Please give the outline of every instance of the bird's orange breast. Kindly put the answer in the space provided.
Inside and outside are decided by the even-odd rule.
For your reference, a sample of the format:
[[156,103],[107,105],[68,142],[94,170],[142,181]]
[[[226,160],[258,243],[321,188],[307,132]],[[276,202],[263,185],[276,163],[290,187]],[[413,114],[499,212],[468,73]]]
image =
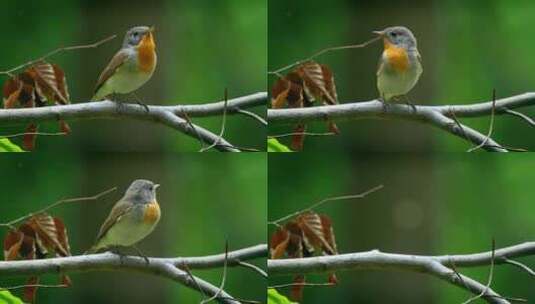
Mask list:
[[149,32],[149,33],[144,36],[139,44],[138,50],[138,54],[139,66],[140,70],[147,73],[151,73],[154,69],[156,62],[156,57],[155,48],[156,46],[154,41],[153,34]]
[[406,50],[402,47],[398,47],[391,43],[385,39],[384,44],[384,55],[387,60],[389,65],[393,67],[395,71],[401,72],[405,72],[409,67],[409,57]]
[[155,201],[147,205],[145,208],[143,220],[146,224],[153,224],[159,220],[161,214],[160,209],[158,203]]

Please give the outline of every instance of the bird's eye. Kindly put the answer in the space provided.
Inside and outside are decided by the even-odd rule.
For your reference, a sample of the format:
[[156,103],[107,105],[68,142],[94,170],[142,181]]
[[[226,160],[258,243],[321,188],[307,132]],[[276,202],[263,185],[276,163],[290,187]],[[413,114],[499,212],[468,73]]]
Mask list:
[[396,38],[398,34],[395,32],[391,32],[391,36],[395,38],[395,36]]
[[137,38],[138,37],[138,33],[136,32],[135,32],[132,34],[134,38]]

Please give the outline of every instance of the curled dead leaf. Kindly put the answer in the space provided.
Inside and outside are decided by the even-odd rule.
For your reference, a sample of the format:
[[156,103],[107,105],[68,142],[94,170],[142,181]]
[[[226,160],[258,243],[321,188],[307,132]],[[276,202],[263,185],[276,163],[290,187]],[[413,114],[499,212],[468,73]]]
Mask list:
[[35,276],[32,276],[27,280],[26,285],[27,285],[24,289],[24,294],[23,298],[26,303],[34,303],[37,290],[37,286],[31,286],[39,284],[39,277]]
[[[331,220],[328,216],[311,211],[301,213],[278,228],[272,235],[270,245],[272,259],[282,258],[285,253],[288,258],[301,258],[311,256],[315,254],[324,255],[334,255],[338,254],[334,231]],[[290,297],[295,301],[301,301],[303,291],[303,287],[302,283],[305,283],[305,276],[301,274],[295,277],[293,282],[298,285],[292,286]],[[328,274],[328,282],[336,285],[338,281],[335,273]]]
[[287,230],[282,228],[278,228],[272,236],[271,238],[270,247],[271,259],[278,259],[282,257],[287,249],[288,243],[290,239],[290,234]]
[[15,260],[19,255],[19,251],[24,239],[24,235],[22,232],[15,230],[10,230],[6,235],[4,239],[4,260],[8,261],[11,260]]
[[23,137],[23,147],[26,151],[30,151],[34,150],[35,146],[35,143],[37,135],[35,134],[38,130],[38,126],[35,124],[32,124],[28,125],[25,131],[25,133]]
[[[289,108],[296,108],[309,107],[313,106],[316,101],[321,103],[321,105],[334,105],[339,103],[333,72],[327,65],[322,65],[312,61],[308,61],[298,66],[287,74],[279,78],[274,84],[271,91],[272,98],[271,100],[272,108],[277,109],[287,106]],[[302,151],[305,134],[297,134],[292,137],[291,149],[295,151]],[[338,135],[340,131],[334,122],[328,120],[327,122],[329,131]],[[306,125],[300,124],[295,128],[294,133],[305,133]]]

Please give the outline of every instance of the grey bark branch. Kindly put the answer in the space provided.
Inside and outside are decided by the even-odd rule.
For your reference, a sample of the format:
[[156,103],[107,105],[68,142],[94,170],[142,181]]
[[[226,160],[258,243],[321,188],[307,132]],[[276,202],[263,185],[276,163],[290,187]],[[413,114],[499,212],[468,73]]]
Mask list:
[[[0,277],[38,275],[49,273],[64,273],[98,271],[129,271],[150,274],[174,280],[188,287],[199,291],[209,296],[213,296],[218,292],[219,288],[196,277],[194,281],[187,272],[181,269],[185,266],[189,269],[205,269],[223,267],[225,260],[225,254],[196,257],[159,258],[149,257],[148,265],[143,257],[131,256],[121,257],[116,254],[107,252],[105,253],[35,260],[0,261]],[[241,261],[267,257],[267,245],[263,244],[228,252],[227,266],[240,266]],[[235,304],[239,302],[225,292],[219,294],[217,301],[221,303],[228,303]]]
[[[69,105],[54,106],[24,109],[8,109],[0,110],[0,125],[21,124],[33,122],[52,121],[62,119],[67,121],[81,119],[133,119],[161,123],[196,139],[200,139],[207,144],[212,144],[220,138],[215,134],[203,128],[188,122],[184,117],[202,117],[222,115],[224,111],[224,101],[205,104],[165,106],[150,105],[146,107],[136,104],[124,103],[120,104],[110,101],[99,101],[73,104]],[[227,114],[240,114],[241,109],[265,105],[267,101],[267,92],[261,92],[228,100]],[[215,147],[219,150],[236,152],[240,150],[222,138]]]
[[[321,106],[305,108],[285,109],[268,109],[268,123],[280,124],[307,123],[305,122],[330,120],[337,121],[363,119],[397,119],[413,121],[424,123],[434,126],[472,143],[478,145],[485,141],[486,136],[477,131],[459,123],[454,122],[456,118],[462,118],[490,116],[492,112],[492,101],[471,104],[459,105],[431,106],[415,105],[416,113],[411,105],[389,103],[385,111],[383,104],[377,100],[362,102],[348,103],[337,105]],[[495,109],[495,115],[511,114],[512,109],[524,108],[535,105],[535,93],[531,92],[496,100]],[[505,152],[505,148],[489,138],[483,147],[485,150]],[[530,118],[522,114],[524,117],[517,115],[513,116],[521,118],[529,124]]]
[[[434,276],[471,292],[476,295],[485,292],[483,298],[489,303],[495,303],[504,304],[510,302],[506,299],[501,297],[491,289],[480,283],[455,271],[454,268],[490,265],[492,260],[492,251],[474,254],[460,255],[428,256],[385,253],[377,250],[373,251],[326,256],[295,259],[288,259],[268,260],[268,275],[304,274],[311,273],[329,273],[337,271],[382,270],[391,270],[422,273]],[[535,242],[528,242],[495,250],[494,264],[510,264],[510,259],[515,258],[535,255]]]

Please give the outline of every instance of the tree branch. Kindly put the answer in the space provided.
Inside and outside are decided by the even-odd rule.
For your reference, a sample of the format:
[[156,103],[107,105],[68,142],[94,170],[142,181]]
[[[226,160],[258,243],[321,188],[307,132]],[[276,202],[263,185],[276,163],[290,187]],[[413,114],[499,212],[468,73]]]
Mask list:
[[144,257],[128,256],[120,257],[119,255],[108,252],[104,253],[66,257],[35,260],[0,261],[0,277],[13,276],[41,275],[48,273],[64,273],[98,271],[111,271],[116,270],[137,272],[159,276],[176,281],[188,287],[199,291],[209,296],[213,296],[219,293],[216,299],[219,303],[227,303],[236,304],[240,302],[217,287],[201,279],[192,276],[180,268],[195,269],[204,269],[221,267],[225,266],[225,259],[228,267],[241,266],[239,262],[259,258],[265,258],[267,254],[267,245],[262,244],[228,252],[227,260],[224,254],[196,257],[157,258],[149,257],[147,263]]
[[[508,150],[479,132],[455,121],[456,118],[482,117],[491,115],[493,110],[493,102],[491,101],[473,104],[432,106],[416,105],[415,106],[402,104],[389,103],[386,107],[378,100],[305,108],[283,109],[268,109],[268,123],[278,124],[305,123],[305,122],[330,120],[335,121],[362,119],[396,119],[414,121],[429,124],[470,142],[476,145],[484,144],[482,148],[489,151],[497,151],[504,152]],[[531,125],[530,118],[521,113],[515,112],[511,109],[523,108],[535,105],[535,92],[532,92],[495,100],[495,115],[508,114],[521,119]]]
[[[202,117],[222,115],[225,110],[225,101],[204,104],[165,106],[132,104],[126,103],[121,104],[110,101],[100,101],[98,102],[90,102],[67,105],[22,109],[10,109],[0,110],[0,125],[48,121],[87,119],[108,119],[112,118],[150,121],[166,125],[187,135],[200,140],[210,145],[216,143],[215,148],[221,151],[227,151],[238,152],[239,150],[222,138],[221,139],[215,134],[203,128],[188,122],[183,116],[194,117]],[[248,108],[265,105],[267,101],[267,92],[261,92],[228,100],[227,114],[241,114],[243,108]]]
[[320,273],[331,273],[336,271],[351,270],[355,271],[364,270],[391,270],[422,273],[434,276],[471,292],[476,295],[483,294],[482,298],[489,303],[497,303],[504,304],[509,302],[506,298],[502,297],[486,286],[455,271],[453,267],[470,267],[490,265],[494,260],[494,264],[511,264],[511,259],[526,256],[535,256],[535,242],[527,242],[516,245],[495,250],[493,255],[492,251],[474,254],[460,255],[428,256],[385,253],[375,250],[364,252],[305,258],[268,260],[268,267],[269,275],[278,275]]

